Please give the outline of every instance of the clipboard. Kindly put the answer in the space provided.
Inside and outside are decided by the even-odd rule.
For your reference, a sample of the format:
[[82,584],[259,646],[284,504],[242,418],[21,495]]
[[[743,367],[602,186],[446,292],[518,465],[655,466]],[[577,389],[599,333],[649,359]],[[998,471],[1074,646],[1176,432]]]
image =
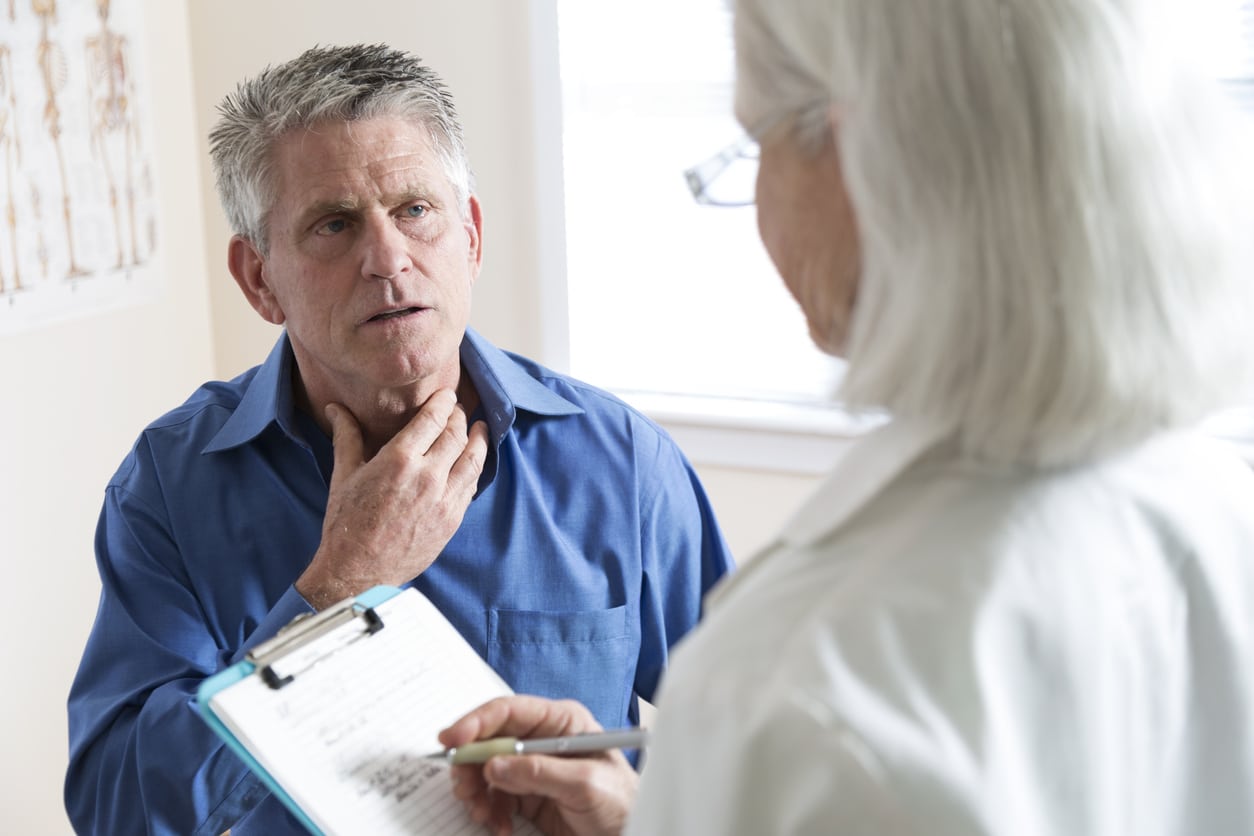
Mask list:
[[[446,765],[422,757],[441,748],[434,735],[471,708],[512,691],[418,589],[379,586],[312,616],[298,618],[239,662],[205,680],[197,690],[197,707],[203,718],[313,835],[368,833],[384,836],[489,832],[471,821],[452,794]],[[530,823],[517,820],[515,833],[537,833]]]

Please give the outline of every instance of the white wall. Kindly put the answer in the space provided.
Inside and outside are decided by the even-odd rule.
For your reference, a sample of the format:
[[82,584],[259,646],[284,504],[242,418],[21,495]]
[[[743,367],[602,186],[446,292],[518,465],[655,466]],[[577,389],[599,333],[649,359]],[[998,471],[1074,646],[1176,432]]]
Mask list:
[[[0,668],[10,674],[0,699],[4,759],[0,759],[0,825],[4,831],[43,834],[69,833],[60,795],[66,754],[65,697],[94,613],[99,587],[92,554],[92,537],[104,485],[144,424],[180,402],[204,379],[232,376],[262,359],[278,334],[246,305],[223,266],[228,233],[209,179],[205,138],[216,102],[242,77],[318,43],[385,42],[419,53],[444,76],[458,102],[485,212],[485,265],[477,290],[472,324],[500,345],[541,359],[544,342],[540,298],[540,213],[536,178],[528,3],[515,0],[384,0],[268,2],[253,0],[141,0],[146,16],[149,80],[155,99],[157,157],[166,259],[165,296],[155,303],[4,339],[0,346],[0,378],[5,384],[0,419],[0,547],[9,591],[0,615]],[[697,465],[736,554],[746,555],[765,539],[813,484],[813,479]],[[56,600],[56,618],[45,617],[49,600]]]
[[164,292],[160,300],[114,313],[91,316],[0,340],[0,561],[4,574],[0,624],[0,669],[5,673],[0,695],[0,830],[7,833],[54,834],[71,832],[60,800],[67,750],[65,698],[95,611],[99,588],[92,550],[93,532],[105,485],[144,424],[186,397],[194,386],[213,372],[196,155],[185,5],[167,0],[141,0],[146,18],[146,58],[154,100],[156,172],[160,194]]

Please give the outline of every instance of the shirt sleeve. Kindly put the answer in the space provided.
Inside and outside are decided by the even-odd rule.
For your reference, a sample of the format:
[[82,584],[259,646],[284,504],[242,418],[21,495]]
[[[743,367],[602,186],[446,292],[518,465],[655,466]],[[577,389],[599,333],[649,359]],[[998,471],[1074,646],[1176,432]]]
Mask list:
[[707,496],[693,468],[673,442],[661,433],[654,460],[642,464],[641,472],[649,475],[641,486],[641,538],[643,574],[641,601],[641,650],[633,689],[645,700],[654,701],[659,680],[668,663],[669,650],[700,621],[703,595],[733,567],[733,561]]
[[[70,753],[65,788],[66,810],[78,833],[220,833],[267,796],[269,791],[225,745],[200,717],[195,706],[195,693],[202,680],[246,654],[247,647],[229,650],[210,623],[181,564],[178,545],[165,514],[149,456],[141,440],[107,491],[96,534],[96,553],[102,587],[98,611],[68,701]],[[248,640],[248,647],[273,634],[275,627],[310,607],[290,588]]]

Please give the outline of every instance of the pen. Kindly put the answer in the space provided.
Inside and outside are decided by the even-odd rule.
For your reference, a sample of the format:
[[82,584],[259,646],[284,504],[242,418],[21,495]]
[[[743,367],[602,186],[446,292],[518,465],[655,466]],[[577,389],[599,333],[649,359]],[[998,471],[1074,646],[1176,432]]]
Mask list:
[[561,755],[603,751],[616,748],[629,749],[640,749],[648,744],[649,732],[642,728],[629,728],[620,730],[581,734],[552,738],[520,739],[513,737],[496,738],[474,742],[425,756],[426,759],[445,760],[451,765],[480,764],[497,755],[536,754],[548,754]]

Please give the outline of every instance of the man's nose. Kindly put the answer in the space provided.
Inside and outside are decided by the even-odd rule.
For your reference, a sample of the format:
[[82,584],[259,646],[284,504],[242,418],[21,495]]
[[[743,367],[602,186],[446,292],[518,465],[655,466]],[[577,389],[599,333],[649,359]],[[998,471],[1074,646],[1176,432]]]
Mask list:
[[361,244],[363,248],[362,273],[364,278],[392,278],[406,271],[410,263],[410,258],[408,248],[409,240],[388,215],[366,218]]

